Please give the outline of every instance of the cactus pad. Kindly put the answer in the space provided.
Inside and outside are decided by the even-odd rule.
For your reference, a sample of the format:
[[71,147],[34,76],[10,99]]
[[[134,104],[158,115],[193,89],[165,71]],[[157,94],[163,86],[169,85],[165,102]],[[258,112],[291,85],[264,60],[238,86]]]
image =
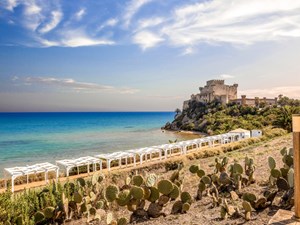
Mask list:
[[288,172],[287,177],[288,183],[291,188],[295,187],[294,186],[294,169],[291,168]]
[[82,178],[78,178],[77,180],[77,184],[78,182],[81,187],[85,187],[86,183],[84,179]]
[[242,205],[245,211],[247,212],[251,212],[252,208],[251,209],[251,204],[247,201],[243,201]]
[[201,180],[203,183],[208,185],[211,184],[211,180],[210,177],[206,176],[203,176],[201,179]]
[[289,189],[289,185],[286,179],[280,177],[280,178],[277,179],[276,184],[278,189],[281,190],[287,190]]
[[269,167],[271,170],[275,168],[276,166],[276,162],[274,158],[270,156],[269,158],[268,156],[268,161]]
[[183,203],[187,203],[191,204],[192,202],[192,198],[190,194],[188,193],[190,192],[182,192],[180,198],[181,196],[181,200]]
[[147,199],[151,202],[154,202],[159,199],[159,190],[155,187],[151,187],[150,189],[151,193],[149,198]]
[[182,212],[185,213],[190,209],[190,204],[186,202],[186,204],[185,202],[182,206]]
[[34,219],[35,223],[41,222],[41,221],[45,219],[45,216],[43,212],[38,211],[38,213],[37,211],[34,215]]
[[197,172],[197,176],[200,178],[203,178],[201,177],[205,176],[205,171],[201,169],[200,168]]
[[81,203],[83,198],[81,194],[77,192],[75,192],[74,195],[74,201],[77,203]]
[[112,202],[113,201],[117,198],[119,191],[118,187],[115,185],[110,185],[106,188],[105,192],[105,196],[108,202]]
[[117,205],[123,206],[127,205],[131,198],[130,191],[131,190],[126,189],[120,192],[119,193],[117,198],[116,201],[119,204]]
[[189,167],[189,171],[194,174],[198,172],[197,171],[199,170],[199,165],[192,165]]
[[275,178],[278,178],[282,176],[281,171],[275,168],[276,169],[272,169],[271,172],[271,176]]
[[156,175],[152,173],[153,174],[149,174],[146,178],[146,182],[145,183],[147,187],[153,187],[155,185],[157,178],[157,176]]
[[160,193],[165,194],[163,195],[167,195],[171,193],[174,187],[173,186],[172,182],[169,180],[163,180],[159,181],[157,186]]
[[180,201],[176,201],[173,205],[172,207],[171,214],[176,214],[182,211],[182,209],[183,203]]
[[130,193],[133,198],[138,200],[143,199],[144,195],[144,189],[141,187],[136,186],[132,186],[130,190]]
[[141,186],[144,182],[144,178],[140,175],[136,175],[132,177],[132,184],[136,186]]
[[127,225],[128,223],[128,222],[127,218],[123,217],[119,218],[117,221],[117,225]]
[[174,184],[173,186],[173,190],[172,191],[168,196],[173,200],[174,200],[179,197],[180,193],[179,187],[178,186]]
[[53,218],[55,209],[54,207],[46,207],[44,210],[44,214],[46,219],[50,219]]

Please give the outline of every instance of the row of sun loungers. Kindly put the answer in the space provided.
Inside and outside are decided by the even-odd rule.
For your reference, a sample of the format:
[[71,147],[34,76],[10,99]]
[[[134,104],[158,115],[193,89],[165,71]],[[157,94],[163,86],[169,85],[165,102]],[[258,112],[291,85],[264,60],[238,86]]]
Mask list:
[[129,164],[135,167],[139,158],[139,165],[150,160],[159,160],[166,159],[176,153],[181,155],[186,154],[191,151],[200,149],[205,146],[213,147],[217,144],[223,144],[238,141],[242,138],[240,134],[234,133],[228,133],[226,134],[218,135],[186,141],[143,148],[96,155],[93,157],[89,156],[72,159],[57,160],[55,165],[47,162],[33,165],[31,166],[7,168],[4,169],[5,186],[7,189],[7,177],[10,176],[12,184],[12,193],[14,190],[14,180],[18,177],[23,176],[27,176],[27,184],[29,175],[40,173],[45,173],[45,182],[48,183],[48,172],[56,172],[56,179],[58,179],[60,166],[64,169],[66,176],[69,176],[71,170],[75,168],[77,169],[77,173],[79,174],[79,168],[83,166],[87,167],[87,172],[93,171],[97,171],[98,165],[101,172],[102,168],[102,163],[106,162],[106,167],[110,172],[113,163],[117,164],[120,168],[124,165],[126,168]]

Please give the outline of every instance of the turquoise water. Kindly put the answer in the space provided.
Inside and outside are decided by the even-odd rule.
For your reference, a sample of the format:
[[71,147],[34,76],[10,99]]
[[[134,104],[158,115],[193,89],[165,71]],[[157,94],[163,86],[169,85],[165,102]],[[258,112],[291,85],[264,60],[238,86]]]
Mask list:
[[149,146],[154,145],[168,143],[168,140],[184,140],[190,138],[169,132],[163,132],[159,129],[167,122],[172,121],[174,117],[174,113],[170,112],[102,112],[100,113],[0,113],[0,174],[2,175],[3,168],[8,167],[19,166],[46,161],[54,163],[57,159],[71,158],[96,154]]

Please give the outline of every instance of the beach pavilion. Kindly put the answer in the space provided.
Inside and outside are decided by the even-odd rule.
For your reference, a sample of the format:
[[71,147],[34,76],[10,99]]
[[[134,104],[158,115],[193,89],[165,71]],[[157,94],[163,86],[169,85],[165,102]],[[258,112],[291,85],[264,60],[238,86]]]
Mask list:
[[155,155],[156,154],[158,154],[159,158],[159,160],[162,160],[162,150],[156,146],[152,146],[154,147],[149,147],[137,149],[126,151],[129,152],[133,153],[137,156],[139,156],[140,164],[141,166],[143,162],[143,158],[145,158],[145,162],[149,161],[148,160],[148,155],[149,157],[150,162]]
[[100,168],[101,171],[102,169],[102,161],[99,159],[94,157],[89,156],[83,157],[72,159],[57,160],[56,163],[58,166],[62,166],[65,170],[66,172],[66,176],[69,176],[70,169],[77,168],[77,172],[79,175],[79,167],[81,166],[85,166],[87,167],[87,171],[89,174],[90,170],[90,165],[92,165],[93,171],[97,171],[97,164],[99,164]]
[[29,175],[41,173],[44,173],[45,175],[45,182],[48,183],[48,173],[51,172],[55,172],[56,176],[56,181],[57,181],[59,174],[59,167],[50,163],[46,162],[44,163],[35,164],[30,166],[29,165],[21,167],[5,168],[4,169],[5,187],[7,190],[7,186],[8,176],[10,176],[11,182],[11,189],[13,193],[14,191],[14,182],[17,177],[26,176],[27,178],[27,185],[29,181]]
[[110,172],[111,167],[111,163],[114,161],[117,161],[120,168],[121,168],[122,164],[122,159],[126,160],[125,161],[125,165],[127,168],[128,162],[128,160],[133,161],[134,166],[136,166],[136,156],[134,153],[126,151],[122,152],[117,152],[105,154],[101,154],[94,156],[98,158],[99,158],[104,161],[106,161],[107,168]]

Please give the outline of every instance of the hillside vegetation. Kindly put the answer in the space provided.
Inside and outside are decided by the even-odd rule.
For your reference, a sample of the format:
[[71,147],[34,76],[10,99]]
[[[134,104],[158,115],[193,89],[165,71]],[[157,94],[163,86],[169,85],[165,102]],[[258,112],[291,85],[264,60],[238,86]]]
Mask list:
[[237,128],[242,128],[250,130],[253,129],[263,129],[266,127],[271,126],[285,129],[290,132],[292,128],[291,126],[292,114],[296,114],[300,113],[300,101],[284,97],[279,100],[277,105],[267,106],[261,103],[259,107],[242,106],[235,104],[222,105],[219,101],[216,100],[210,103],[205,103],[194,101],[189,101],[189,107],[181,112],[180,110],[176,110],[176,115],[174,121],[165,125],[163,129],[172,130],[182,130],[197,131],[211,135],[224,133]]

